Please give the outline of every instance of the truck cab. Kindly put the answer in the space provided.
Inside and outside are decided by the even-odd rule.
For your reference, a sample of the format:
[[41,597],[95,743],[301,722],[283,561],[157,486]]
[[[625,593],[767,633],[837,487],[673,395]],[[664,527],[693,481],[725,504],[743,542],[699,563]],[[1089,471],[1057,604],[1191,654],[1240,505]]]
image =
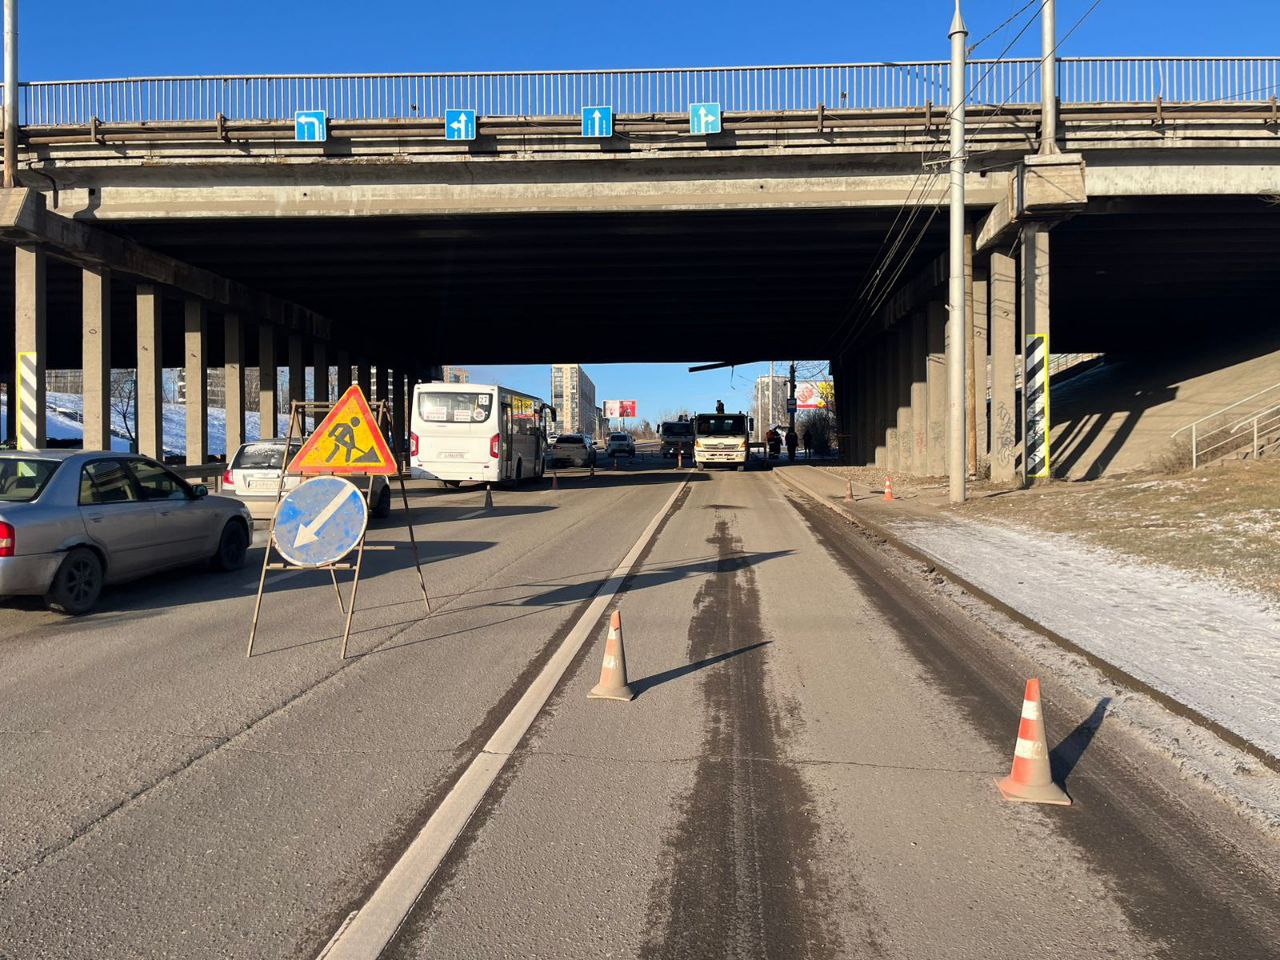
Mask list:
[[697,414],[694,421],[694,455],[696,466],[700,469],[716,466],[734,467],[740,471],[745,470],[749,455],[749,438],[752,417],[740,412],[731,414],[723,413]]

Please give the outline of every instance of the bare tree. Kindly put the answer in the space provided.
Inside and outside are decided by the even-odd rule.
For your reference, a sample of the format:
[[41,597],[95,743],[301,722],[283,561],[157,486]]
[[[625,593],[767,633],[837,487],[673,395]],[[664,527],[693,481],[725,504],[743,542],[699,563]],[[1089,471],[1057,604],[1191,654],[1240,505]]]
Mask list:
[[126,435],[132,444],[137,441],[134,432],[134,412],[136,404],[136,370],[112,369],[110,381],[110,406],[113,416],[118,414],[123,424]]

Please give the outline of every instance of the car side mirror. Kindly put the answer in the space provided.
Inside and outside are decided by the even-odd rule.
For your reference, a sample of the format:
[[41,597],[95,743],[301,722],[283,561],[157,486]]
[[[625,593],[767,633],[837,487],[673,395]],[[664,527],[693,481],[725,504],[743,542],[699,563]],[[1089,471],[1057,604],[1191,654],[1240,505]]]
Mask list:
[[192,489],[193,494],[197,499],[207,497],[209,492],[207,487],[203,484],[197,484]]

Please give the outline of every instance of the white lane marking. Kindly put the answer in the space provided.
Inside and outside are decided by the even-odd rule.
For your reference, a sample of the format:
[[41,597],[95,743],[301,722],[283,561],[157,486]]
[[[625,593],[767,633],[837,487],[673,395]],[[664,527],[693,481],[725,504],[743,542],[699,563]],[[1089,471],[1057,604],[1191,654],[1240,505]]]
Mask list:
[[603,584],[585,612],[428,821],[361,909],[325,948],[322,960],[376,960],[392,939],[467,823],[596,625],[688,481],[684,479],[647,526],[634,545]]

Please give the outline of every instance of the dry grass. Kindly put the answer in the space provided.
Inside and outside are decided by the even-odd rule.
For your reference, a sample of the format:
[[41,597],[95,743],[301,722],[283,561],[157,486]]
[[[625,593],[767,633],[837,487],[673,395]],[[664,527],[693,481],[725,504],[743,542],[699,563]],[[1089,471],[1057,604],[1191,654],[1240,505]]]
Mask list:
[[1037,485],[1031,489],[975,499],[957,509],[965,515],[1005,520],[1072,535],[1135,556],[1210,575],[1280,598],[1280,460],[1233,461],[1191,473]]

